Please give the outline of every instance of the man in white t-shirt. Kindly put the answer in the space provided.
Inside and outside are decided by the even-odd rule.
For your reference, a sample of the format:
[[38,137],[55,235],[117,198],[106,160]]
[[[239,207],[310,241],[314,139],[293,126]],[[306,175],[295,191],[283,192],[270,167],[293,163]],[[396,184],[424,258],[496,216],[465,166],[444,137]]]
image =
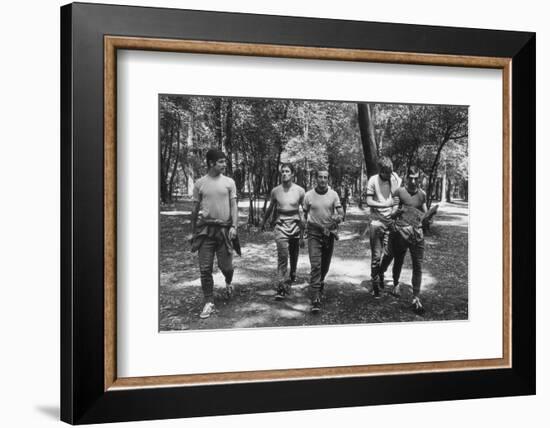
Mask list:
[[214,285],[212,276],[214,256],[217,257],[218,266],[225,277],[227,298],[231,297],[233,290],[231,283],[233,275],[233,240],[237,235],[237,223],[238,217],[236,197],[236,188],[234,180],[224,175],[226,168],[226,156],[221,150],[212,149],[207,152],[206,158],[208,167],[208,173],[195,182],[193,193],[194,206],[192,214],[192,251],[198,251],[198,255],[202,287],[205,303],[199,318],[208,318],[214,311],[213,289]]
[[328,187],[329,173],[326,169],[319,169],[316,173],[317,186],[305,194],[303,206],[307,219],[308,247],[311,268],[310,285],[312,292],[312,313],[320,312],[321,300],[324,289],[324,281],[330,266],[335,239],[337,239],[337,229],[343,218],[343,210],[337,193]]
[[389,238],[389,227],[391,220],[392,207],[394,203],[393,197],[397,189],[400,187],[401,181],[397,175],[393,171],[393,165],[391,160],[387,157],[381,157],[378,161],[378,165],[379,173],[370,177],[367,184],[367,204],[370,208],[371,214],[370,232],[369,236],[370,240],[371,256],[371,277],[373,288],[373,294],[377,299],[380,295],[379,288],[384,288],[384,280],[383,273],[380,268],[383,256],[390,258],[388,242]]

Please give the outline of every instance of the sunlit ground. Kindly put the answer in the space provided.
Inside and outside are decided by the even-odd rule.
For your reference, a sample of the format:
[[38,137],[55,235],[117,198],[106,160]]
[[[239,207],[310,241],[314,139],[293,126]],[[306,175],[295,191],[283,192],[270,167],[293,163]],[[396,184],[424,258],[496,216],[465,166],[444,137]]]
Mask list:
[[[160,330],[211,328],[234,328],[405,321],[467,319],[468,315],[467,253],[468,208],[466,203],[443,204],[426,238],[422,282],[422,297],[427,310],[423,317],[410,312],[412,268],[407,254],[400,279],[401,298],[397,299],[384,292],[381,299],[375,300],[370,292],[370,253],[368,236],[365,232],[368,211],[352,206],[340,233],[340,240],[336,242],[330,270],[326,280],[325,299],[320,317],[310,314],[308,278],[310,266],[306,247],[300,250],[297,273],[298,281],[292,286],[292,295],[282,302],[275,301],[276,249],[273,232],[262,232],[239,231],[243,257],[234,256],[235,273],[234,278],[235,294],[231,302],[223,299],[224,277],[216,268],[214,276],[217,313],[207,320],[198,319],[203,303],[196,254],[190,253],[187,242],[182,237],[188,232],[190,210],[161,211],[161,261]],[[241,223],[245,223],[247,203],[239,203]],[[388,289],[391,283],[391,266],[386,275]]]

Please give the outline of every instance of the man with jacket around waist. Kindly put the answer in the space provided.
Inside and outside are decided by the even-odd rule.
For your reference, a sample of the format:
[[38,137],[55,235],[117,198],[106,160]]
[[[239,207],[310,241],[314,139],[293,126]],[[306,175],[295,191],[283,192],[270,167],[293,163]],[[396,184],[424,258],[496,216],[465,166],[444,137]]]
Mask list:
[[[300,186],[292,182],[294,175],[294,167],[289,163],[283,163],[281,167],[281,185],[277,186],[271,191],[270,200],[270,204],[264,216],[261,226],[261,230],[264,230],[266,221],[270,218],[272,212],[276,207],[275,236],[278,259],[277,270],[278,282],[276,300],[281,300],[290,293],[290,287],[292,283],[296,281],[296,273],[299,250],[299,244],[303,228],[303,224],[299,209],[303,202],[305,194],[305,190]],[[289,257],[290,259],[290,273],[287,278]]]
[[233,290],[231,283],[233,276],[233,246],[232,241],[237,237],[238,215],[236,196],[236,188],[234,180],[224,175],[226,168],[226,156],[221,150],[211,149],[206,154],[208,173],[197,181],[194,186],[193,193],[194,207],[192,213],[192,251],[198,251],[201,285],[204,297],[204,306],[199,318],[208,318],[214,311],[213,289],[214,285],[212,274],[214,257],[216,255],[219,267],[225,278],[227,298],[231,297]]
[[[405,187],[401,187],[394,192],[395,205],[391,216],[396,219],[390,237],[391,252],[394,258],[393,273],[393,295],[399,297],[399,280],[406,253],[409,249],[412,261],[412,275],[413,295],[411,306],[415,313],[420,314],[424,313],[424,308],[420,299],[422,276],[422,268],[425,247],[422,223],[427,209],[425,192],[419,188],[420,173],[416,166],[411,165],[407,172],[406,183]],[[382,273],[386,270],[390,261],[384,256],[381,267]]]

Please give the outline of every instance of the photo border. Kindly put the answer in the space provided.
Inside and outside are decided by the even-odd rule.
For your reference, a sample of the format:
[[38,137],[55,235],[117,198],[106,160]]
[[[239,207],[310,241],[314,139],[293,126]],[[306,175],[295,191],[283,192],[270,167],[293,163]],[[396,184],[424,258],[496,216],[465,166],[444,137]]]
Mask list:
[[[83,4],[72,4],[61,8],[62,193],[61,286],[62,421],[84,423],[330,407],[527,394],[535,393],[534,184],[535,35],[528,33],[239,14]],[[116,378],[116,50],[130,49],[194,53],[474,67],[503,69],[503,359],[300,369],[137,378]],[[512,212],[513,203],[523,208]]]

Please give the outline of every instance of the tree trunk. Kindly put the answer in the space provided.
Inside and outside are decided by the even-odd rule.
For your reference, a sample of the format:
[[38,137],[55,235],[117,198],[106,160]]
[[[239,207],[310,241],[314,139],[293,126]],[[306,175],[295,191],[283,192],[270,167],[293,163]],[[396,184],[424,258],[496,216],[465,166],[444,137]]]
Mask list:
[[283,150],[282,143],[283,142],[279,142],[278,147],[278,153],[276,163],[274,170],[274,176],[271,181],[270,186],[272,188],[268,189],[271,190],[274,186],[278,184],[279,168],[280,168],[282,151]]
[[171,203],[173,200],[174,188],[175,178],[177,175],[177,169],[179,162],[180,155],[181,137],[181,118],[178,118],[178,128],[176,134],[176,141],[177,143],[176,148],[175,157],[169,183],[169,192],[168,197]]
[[194,174],[194,166],[189,163],[189,158],[193,152],[194,127],[194,114],[191,109],[189,112],[189,118],[187,140],[187,156],[188,160],[187,165],[188,170],[187,179],[187,192],[188,196],[192,196],[193,192],[195,175]]
[[447,190],[445,195],[446,201],[447,202],[449,203],[452,202],[453,189],[454,189],[453,185],[451,179],[447,180]]
[[248,179],[248,189],[249,203],[249,207],[248,224],[250,225],[254,225],[254,214],[253,193],[252,176],[252,172],[249,168],[247,177]]
[[163,203],[169,202],[168,174],[171,163],[172,158],[173,146],[173,136],[174,138],[173,126],[171,126],[164,157],[161,169],[161,177],[160,181],[161,187],[161,199]]
[[221,98],[217,97],[214,100],[214,110],[213,115],[214,127],[217,145],[219,150],[223,150],[222,127],[222,102]]
[[232,105],[233,101],[229,98],[227,106],[227,110],[225,124],[225,146],[227,161],[227,170],[229,175],[231,176],[233,171],[232,164],[232,152],[233,148],[232,143],[232,128],[233,112]]
[[442,150],[445,145],[449,140],[448,132],[447,134],[440,144],[436,153],[430,172],[428,184],[427,195],[428,198],[427,203],[427,207],[430,208],[432,200],[432,190],[437,178],[439,162]]
[[371,106],[369,103],[358,103],[358,120],[361,138],[362,147],[365,161],[366,173],[369,178],[378,172],[377,163],[378,158],[377,153],[377,148],[374,129],[374,124],[372,119]]
[[444,166],[443,174],[441,182],[441,192],[440,201],[443,201],[447,196],[447,180],[446,167],[446,163]]
[[363,207],[363,202],[362,198],[363,194],[364,171],[364,163],[362,160],[360,170],[361,168],[361,173],[359,179],[359,195],[358,206],[361,210]]

